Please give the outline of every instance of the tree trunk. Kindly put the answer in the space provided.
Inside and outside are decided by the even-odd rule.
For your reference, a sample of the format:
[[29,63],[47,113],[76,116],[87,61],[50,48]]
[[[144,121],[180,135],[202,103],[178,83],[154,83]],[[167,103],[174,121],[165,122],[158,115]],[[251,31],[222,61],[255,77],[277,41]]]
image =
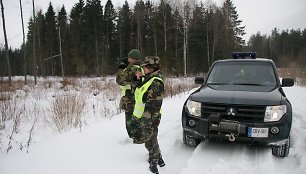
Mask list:
[[[158,56],[157,49],[157,36],[156,21],[156,14],[155,12],[155,16],[154,19],[155,17],[154,24],[154,44],[155,52],[155,56]],[[155,10],[156,12],[156,9]]]
[[99,76],[100,76],[99,60],[99,52],[98,37],[97,31],[97,27],[95,24],[95,47],[96,61],[96,75]]
[[142,29],[141,23],[142,25],[141,20],[139,14],[137,16],[137,49],[139,49],[141,53],[142,51],[143,53],[142,46],[142,36],[141,27]]
[[9,55],[8,44],[6,30],[5,21],[4,12],[4,8],[2,0],[0,0],[1,4],[2,17],[3,25],[4,36],[5,42],[5,51],[7,62],[8,70],[9,82],[9,86],[12,87],[11,76],[12,73],[11,72],[10,62]]
[[19,0],[20,4],[21,20],[22,24],[23,38],[23,50],[24,66],[24,83],[26,86],[27,82],[27,78],[26,65],[26,52],[25,37],[24,25],[23,16],[23,12],[21,0]]
[[207,29],[206,38],[207,49],[207,53],[208,67],[210,64],[210,54],[209,39],[209,34],[208,29],[209,31],[208,23],[207,21],[207,27],[206,25]]
[[59,26],[59,43],[60,55],[61,67],[62,75],[63,81],[65,76],[64,74],[63,59],[62,49],[61,40],[61,29]]
[[183,51],[184,67],[184,76],[188,75],[187,74],[187,42],[188,44],[187,37],[187,30],[185,25],[183,31],[184,32],[183,39]]
[[120,25],[122,25],[121,21],[118,25],[119,27],[118,28],[119,42],[119,57],[122,58],[123,56],[123,52],[122,54],[123,50],[122,45],[123,47],[122,38],[122,26]]
[[187,56],[188,40],[188,27],[189,29],[188,18],[187,12],[184,6],[184,17],[183,21],[184,19],[183,26],[183,51],[184,67],[184,76],[188,75],[187,74]]
[[167,69],[168,71],[169,66],[168,68],[167,53],[167,16],[165,4],[164,2],[163,15],[164,19],[163,23],[164,29],[164,54],[165,66]]
[[33,12],[33,56],[34,60],[33,65],[34,77],[35,85],[37,85],[37,73],[36,58],[36,42],[35,44],[36,40],[36,26],[35,28],[36,24],[35,9],[35,7],[34,0],[32,0]]
[[[176,26],[175,41],[175,58],[176,62],[179,62],[177,61],[178,59],[178,32],[179,30],[178,21],[176,22]],[[176,70],[177,74],[175,75],[179,75],[180,72],[181,74],[180,67],[181,66],[176,66],[179,64],[177,63],[176,63],[175,67],[178,68]]]
[[[45,72],[43,65],[42,54],[41,37],[42,39],[41,34],[40,30],[39,29],[37,33],[38,37],[38,49],[40,64],[40,75],[43,76],[44,76]],[[41,24],[37,27],[40,28],[41,28]]]
[[215,55],[215,50],[216,36],[217,38],[215,29],[214,27],[213,32],[213,39],[212,50],[211,63],[209,64],[209,68],[211,65],[215,60],[214,61]]

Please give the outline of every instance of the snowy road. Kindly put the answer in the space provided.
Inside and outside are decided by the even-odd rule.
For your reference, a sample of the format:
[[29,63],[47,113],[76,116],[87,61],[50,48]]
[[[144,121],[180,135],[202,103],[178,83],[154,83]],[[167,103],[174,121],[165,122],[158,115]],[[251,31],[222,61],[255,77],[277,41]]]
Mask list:
[[[286,93],[293,106],[293,124],[291,134],[292,142],[290,152],[288,158],[279,158],[272,156],[270,148],[249,146],[240,144],[220,143],[204,141],[196,148],[187,147],[182,143],[181,111],[182,105],[189,94],[185,94],[169,99],[165,99],[163,106],[164,114],[161,123],[159,135],[159,140],[162,153],[166,163],[165,167],[159,169],[161,174],[190,174],[194,173],[201,174],[246,174],[244,173],[253,174],[257,173],[270,174],[274,173],[281,174],[295,173],[300,174],[305,173],[306,169],[306,114],[306,110],[305,106],[306,100],[306,88],[296,86],[291,88],[285,88]],[[2,153],[0,156],[0,174],[82,174],[86,173],[91,174],[144,174],[149,173],[147,160],[147,152],[143,145],[136,145],[131,143],[126,134],[124,123],[123,114],[119,114],[110,120],[106,119],[97,121],[83,128],[82,132],[75,130],[65,133],[52,135],[32,144],[29,154],[23,151],[14,150],[8,154]]]

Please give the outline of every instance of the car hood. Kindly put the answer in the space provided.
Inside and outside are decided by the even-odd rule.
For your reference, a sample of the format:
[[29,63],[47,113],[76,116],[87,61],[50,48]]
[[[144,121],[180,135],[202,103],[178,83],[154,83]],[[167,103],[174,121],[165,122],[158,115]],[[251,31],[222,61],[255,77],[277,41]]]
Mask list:
[[190,99],[195,101],[207,103],[220,103],[224,104],[251,105],[279,105],[282,99],[282,95],[278,88],[275,89],[269,92],[262,92],[240,91],[232,91],[216,90],[206,86],[207,87],[204,86],[193,93],[190,97]]

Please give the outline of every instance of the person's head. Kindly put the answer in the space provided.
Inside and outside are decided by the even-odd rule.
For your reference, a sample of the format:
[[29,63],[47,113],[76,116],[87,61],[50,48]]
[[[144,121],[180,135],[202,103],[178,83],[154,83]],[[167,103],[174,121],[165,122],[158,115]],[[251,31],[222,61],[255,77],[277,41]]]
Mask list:
[[143,69],[145,74],[149,74],[155,71],[159,70],[159,62],[160,58],[156,56],[149,56],[144,58],[146,59],[145,60],[143,64],[142,65]]
[[128,62],[132,64],[138,61],[140,61],[142,56],[141,55],[140,51],[136,49],[132,49],[128,54]]

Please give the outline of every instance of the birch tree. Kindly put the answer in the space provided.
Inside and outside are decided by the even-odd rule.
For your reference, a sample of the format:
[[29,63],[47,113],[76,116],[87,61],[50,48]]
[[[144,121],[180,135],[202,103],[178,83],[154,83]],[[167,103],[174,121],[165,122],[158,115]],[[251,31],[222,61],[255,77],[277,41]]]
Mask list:
[[184,54],[183,52],[184,66],[184,76],[188,75],[187,74],[187,70],[188,52],[189,32],[190,26],[190,22],[192,18],[192,13],[195,3],[195,1],[193,1],[193,3],[187,0],[186,0],[184,1],[183,2],[182,12],[183,20],[183,47]]

